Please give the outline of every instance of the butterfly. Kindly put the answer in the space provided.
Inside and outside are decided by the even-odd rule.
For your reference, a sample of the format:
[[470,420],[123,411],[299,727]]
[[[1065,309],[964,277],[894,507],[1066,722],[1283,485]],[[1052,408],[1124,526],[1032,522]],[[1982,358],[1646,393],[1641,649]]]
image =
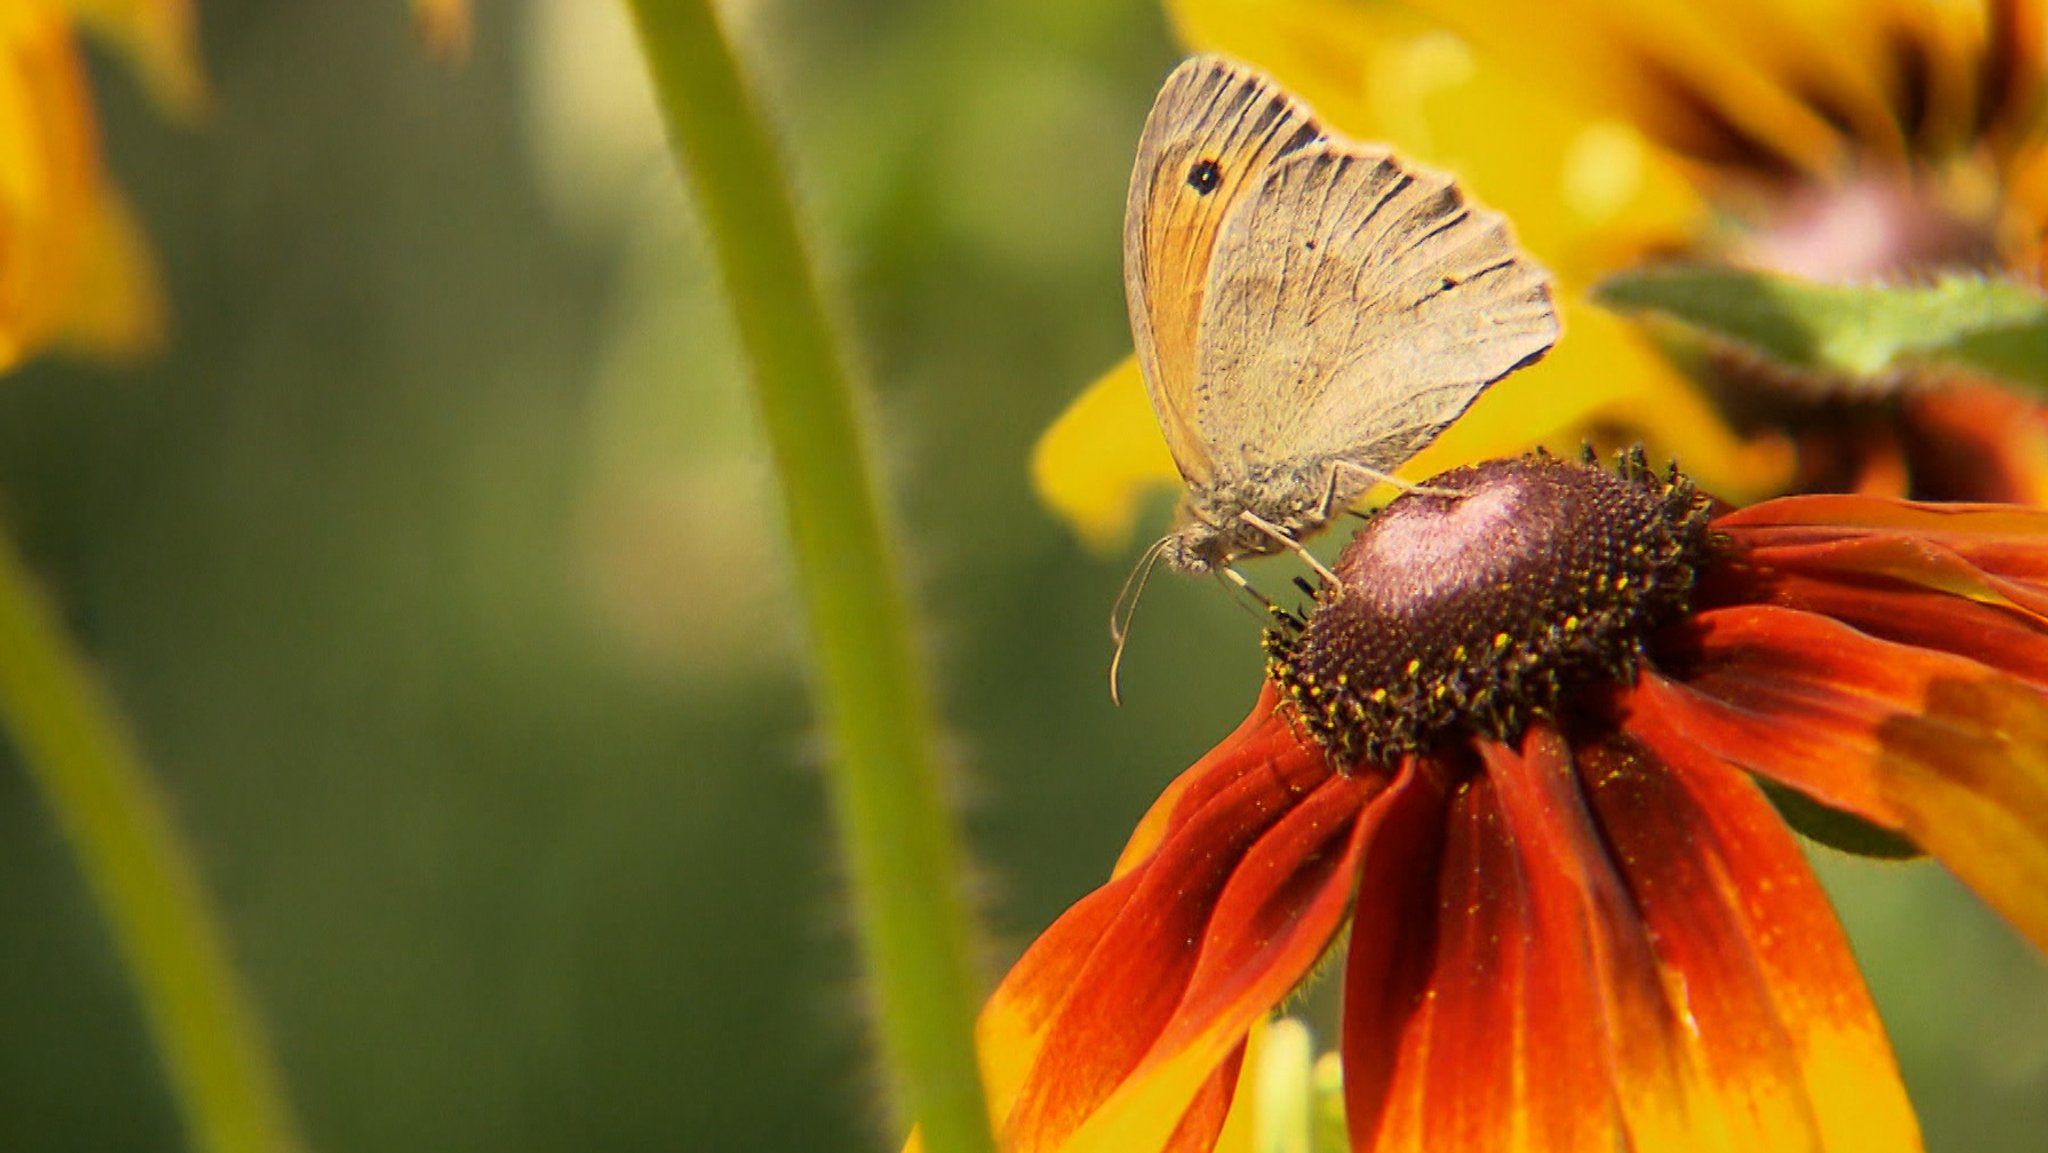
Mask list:
[[1173,531],[1148,551],[1178,571],[1232,573],[1236,558],[1292,550],[1330,577],[1299,544],[1430,443],[1497,380],[1543,356],[1560,334],[1547,272],[1518,247],[1503,216],[1472,203],[1452,179],[1326,129],[1303,103],[1254,68],[1217,56],[1197,56],[1175,68],[1155,100],[1139,142],[1125,218],[1124,268],[1134,344],[1151,402],[1186,488]]

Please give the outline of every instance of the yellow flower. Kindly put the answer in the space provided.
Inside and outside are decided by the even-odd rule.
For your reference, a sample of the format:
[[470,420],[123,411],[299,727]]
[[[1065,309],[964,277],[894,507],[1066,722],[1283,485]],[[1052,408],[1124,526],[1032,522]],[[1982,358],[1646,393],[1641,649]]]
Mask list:
[[[209,99],[208,86],[198,59],[195,16],[191,0],[62,0],[57,6],[126,53],[130,62],[161,106],[179,118],[189,118],[203,111]],[[44,0],[29,0],[32,6]]]
[[[1757,263],[1831,280],[1988,264],[2038,277],[2048,204],[2048,148],[2034,114],[2042,90],[2043,16],[2034,0],[1743,0],[1703,7],[1676,0],[1576,0],[1535,6],[1495,0],[1167,0],[1172,23],[1190,49],[1222,52],[1259,64],[1347,135],[1387,141],[1406,156],[1456,173],[1473,194],[1511,218],[1524,245],[1557,273],[1567,334],[1547,361],[1503,381],[1403,475],[1425,476],[1458,462],[1542,442],[1565,449],[1582,436],[1646,440],[1655,454],[1677,455],[1706,486],[1741,501],[1794,481],[1786,440],[1740,440],[1660,352],[1632,328],[1584,303],[1584,289],[1600,276],[1652,256],[1685,253]],[[1040,494],[1092,541],[1111,544],[1127,535],[1142,490],[1178,482],[1163,453],[1123,451],[1151,416],[1129,364],[1106,375],[1046,434],[1033,465]],[[1798,484],[1828,484],[1817,472],[1872,475],[1904,455],[1956,423],[1994,424],[1990,399],[1972,392],[1945,398],[1942,420],[1908,418],[1882,453],[1817,444],[1801,430]],[[2036,457],[2031,441],[1999,447],[2002,461]],[[2029,499],[2029,483],[2010,482],[1985,497]]]
[[123,47],[160,101],[178,115],[194,114],[204,106],[205,86],[194,55],[191,14],[184,0],[12,0],[0,5],[0,372],[52,346],[65,345],[102,356],[125,357],[144,353],[161,343],[165,313],[153,260],[126,203],[106,177],[85,67],[71,26],[87,22]]
[[473,34],[473,17],[468,0],[413,0],[414,23],[416,32],[429,51],[444,60],[459,61],[467,57]]

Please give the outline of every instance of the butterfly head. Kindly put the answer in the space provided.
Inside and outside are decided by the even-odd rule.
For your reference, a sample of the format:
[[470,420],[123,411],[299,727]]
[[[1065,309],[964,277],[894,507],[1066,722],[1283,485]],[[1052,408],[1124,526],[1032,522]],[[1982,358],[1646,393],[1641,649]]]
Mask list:
[[1181,503],[1176,528],[1160,545],[1160,559],[1174,570],[1200,574],[1224,567],[1241,557],[1270,555],[1299,548],[1298,540],[1319,530],[1328,518],[1326,499],[1329,489],[1324,470],[1266,466],[1253,468],[1246,476],[1221,484],[1190,484]]

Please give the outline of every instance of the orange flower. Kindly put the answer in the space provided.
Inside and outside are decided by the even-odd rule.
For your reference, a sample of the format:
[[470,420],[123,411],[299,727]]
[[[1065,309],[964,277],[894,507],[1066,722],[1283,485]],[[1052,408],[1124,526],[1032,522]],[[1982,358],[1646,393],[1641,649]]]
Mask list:
[[1350,930],[1342,967],[1344,1092],[1355,1150],[1769,1149],[1918,1150],[1921,1141],[1885,1038],[1839,926],[1788,829],[1753,774],[1934,854],[2041,947],[2048,948],[2048,513],[1998,506],[1923,506],[1855,496],[1787,498],[1720,515],[1683,480],[1628,463],[1618,474],[1538,456],[1459,469],[1388,505],[1346,549],[1314,610],[1270,633],[1271,677],[1247,721],[1169,788],[1138,826],[1110,881],[1049,927],[1002,982],[979,1023],[985,1073],[1006,1150],[1208,1150],[1228,1117],[1248,1034]]
[[204,85],[193,56],[190,11],[181,0],[13,0],[0,7],[0,372],[58,343],[114,358],[141,354],[160,344],[165,317],[154,264],[129,209],[102,169],[98,133],[83,61],[70,27],[73,19],[88,21],[121,43],[168,108],[189,115],[204,103]]

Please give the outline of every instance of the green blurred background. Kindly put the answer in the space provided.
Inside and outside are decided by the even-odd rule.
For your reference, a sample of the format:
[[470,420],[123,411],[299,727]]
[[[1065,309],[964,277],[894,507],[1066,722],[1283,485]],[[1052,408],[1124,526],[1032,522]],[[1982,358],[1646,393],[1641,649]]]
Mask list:
[[[110,157],[158,244],[178,321],[168,356],[130,373],[43,362],[0,382],[0,509],[120,699],[193,839],[317,1150],[890,1149],[833,854],[768,473],[720,306],[650,108],[620,9],[604,0],[484,2],[469,65],[437,66],[412,41],[403,4],[201,0],[218,113],[193,131],[166,126],[118,67],[97,68]],[[1243,717],[1260,673],[1255,623],[1206,582],[1154,581],[1125,666],[1126,707],[1108,703],[1106,617],[1131,558],[1087,555],[1028,495],[1025,460],[1034,437],[1082,384],[1127,351],[1117,246],[1131,147],[1154,86],[1176,55],[1157,9],[1134,2],[761,2],[728,6],[775,110],[849,330],[859,338],[947,724],[995,973],[1035,931],[1105,874],[1128,827],[1161,785]],[[65,846],[9,750],[0,745],[0,1150],[179,1150],[183,1140],[129,988]],[[1934,1150],[2040,1150],[2048,1129],[2048,968],[1936,869],[1824,861],[1890,1024]]]

